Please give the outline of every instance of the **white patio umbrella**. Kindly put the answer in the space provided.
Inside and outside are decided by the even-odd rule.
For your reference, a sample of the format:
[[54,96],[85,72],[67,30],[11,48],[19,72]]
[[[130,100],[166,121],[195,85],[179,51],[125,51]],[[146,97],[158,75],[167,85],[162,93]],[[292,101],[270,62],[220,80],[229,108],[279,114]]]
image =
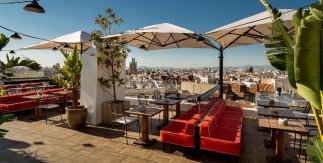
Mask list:
[[[213,39],[224,49],[231,47],[234,47],[255,44],[260,43],[264,43],[265,41],[262,36],[271,34],[272,30],[270,29],[272,24],[272,20],[269,12],[267,11],[248,17],[232,23],[215,29],[208,32],[203,35]],[[296,10],[290,9],[280,9],[282,14],[281,18],[283,21],[285,26],[289,29],[289,33],[294,34],[294,30],[293,26],[292,21],[293,16]]]
[[72,33],[62,36],[56,38],[48,41],[46,41],[33,45],[22,48],[22,50],[41,49],[48,49],[52,50],[53,49],[57,49],[72,52],[74,47],[76,46],[78,50],[82,53],[83,52],[92,46],[92,44],[90,40],[91,39],[91,35],[89,33],[82,31],[78,31],[73,33]]
[[105,36],[102,38],[117,38],[125,42],[129,45],[145,50],[157,50],[161,49],[180,48],[216,48],[210,41],[197,34],[190,30],[168,23],[163,23],[161,24],[153,25],[137,29],[131,30],[121,33],[113,35]]
[[[260,43],[264,43],[265,41],[262,36],[266,35],[271,34],[272,30],[270,28],[272,24],[272,20],[269,12],[267,11],[248,17],[232,23],[215,29],[203,34],[203,36],[206,36],[216,41],[220,45],[219,49],[220,53],[219,60],[219,75],[221,88],[220,93],[221,97],[223,94],[223,51],[227,48],[240,46],[249,45]],[[284,24],[289,30],[290,34],[294,35],[294,29],[292,23],[292,19],[294,14],[297,10],[289,9],[280,9],[282,14],[281,18]]]

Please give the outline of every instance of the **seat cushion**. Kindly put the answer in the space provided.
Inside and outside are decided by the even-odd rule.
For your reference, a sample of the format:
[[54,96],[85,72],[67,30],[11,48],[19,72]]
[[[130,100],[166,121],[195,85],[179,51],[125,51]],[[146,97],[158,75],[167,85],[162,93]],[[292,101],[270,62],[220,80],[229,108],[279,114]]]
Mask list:
[[130,124],[138,120],[138,117],[128,116],[123,116],[125,117],[121,117],[115,120],[116,123],[126,124]]
[[207,106],[206,104],[200,104],[200,107],[199,105],[195,105],[187,111],[186,110],[185,114],[189,114],[193,115],[199,112],[200,111],[205,110],[203,108]]
[[193,115],[195,114],[184,114],[182,115],[174,120],[174,121],[179,122],[186,123],[195,116]]
[[223,118],[219,119],[219,120],[217,124],[220,127],[230,128],[241,129],[242,127],[242,120],[230,119],[226,118]]
[[241,138],[241,133],[239,129],[233,129],[220,127],[216,127],[211,134],[211,137],[207,137],[201,136],[200,141],[200,145],[201,149],[208,150],[216,152],[234,155],[238,156],[240,155],[241,145],[241,141],[240,136]]
[[187,124],[186,123],[178,122],[174,121],[161,130],[160,133],[161,142],[184,146],[189,147],[194,147],[194,134],[187,134],[186,130],[187,126]]
[[243,118],[243,113],[241,112],[234,112],[230,111],[227,111],[223,112],[221,117],[223,118],[234,119],[241,120],[242,116]]
[[240,112],[243,112],[243,109],[241,107],[227,106],[226,107],[226,111]]

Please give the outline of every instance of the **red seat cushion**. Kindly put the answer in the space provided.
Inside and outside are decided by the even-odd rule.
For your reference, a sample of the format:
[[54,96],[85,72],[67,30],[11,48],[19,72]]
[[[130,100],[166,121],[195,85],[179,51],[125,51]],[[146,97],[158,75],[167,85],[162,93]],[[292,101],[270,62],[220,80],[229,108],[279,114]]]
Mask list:
[[201,136],[200,141],[200,145],[201,149],[208,150],[221,153],[230,154],[240,156],[241,140],[240,138],[241,134],[240,130],[220,127],[216,127],[211,133],[211,137],[207,137]]
[[241,112],[243,112],[243,109],[241,107],[227,106],[226,109],[226,111]]
[[230,119],[225,118],[221,118],[221,120],[220,118],[217,124],[220,127],[233,128],[237,129],[241,129],[242,125],[242,120]]
[[174,144],[189,147],[194,147],[194,130],[193,133],[188,133],[187,128],[187,124],[185,123],[177,122],[175,121],[171,123],[170,124],[160,131],[160,134],[161,142],[166,143]]
[[7,104],[6,111],[13,112],[22,110],[34,108],[35,107],[35,103],[32,99],[31,101],[19,102],[20,103]]
[[192,119],[194,115],[190,114],[184,114],[182,115],[174,120],[174,121],[179,122],[186,123],[191,119]]
[[192,108],[185,112],[185,114],[189,114],[193,115],[199,112],[200,111],[205,110],[203,108],[207,106],[206,104],[200,104],[200,106],[198,105],[193,106]]
[[230,111],[226,111],[222,113],[222,117],[225,118],[232,119],[236,119],[240,120],[243,116],[243,113],[241,112],[234,112]]

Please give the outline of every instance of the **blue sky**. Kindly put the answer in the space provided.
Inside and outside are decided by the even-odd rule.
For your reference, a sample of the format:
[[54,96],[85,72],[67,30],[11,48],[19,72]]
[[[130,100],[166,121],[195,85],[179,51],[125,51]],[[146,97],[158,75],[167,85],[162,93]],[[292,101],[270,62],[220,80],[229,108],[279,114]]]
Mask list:
[[[0,25],[23,33],[48,39],[50,39],[73,32],[80,30],[90,32],[99,27],[94,24],[94,20],[98,13],[103,13],[104,9],[111,8],[116,12],[118,16],[123,18],[125,22],[116,29],[121,32],[127,30],[166,22],[178,25],[191,30],[197,33],[202,33],[252,15],[256,14],[265,10],[259,0],[232,0],[228,1],[212,0],[111,0],[41,0],[39,3],[45,8],[46,14],[38,14],[27,12],[22,9],[25,4],[5,5],[0,5]],[[134,56],[138,62],[138,66],[158,66],[187,67],[218,66],[218,51],[211,49],[178,49],[151,51],[146,52],[132,47],[132,52],[128,55],[127,63]],[[265,65],[269,64],[264,54],[264,49],[262,45],[244,46],[225,50],[225,66],[260,65]],[[16,55],[30,58],[36,60],[44,66],[51,66],[56,63],[63,63],[63,56],[58,52],[54,52],[46,50],[34,50],[32,51],[18,51]],[[316,0],[267,0],[277,8],[296,8],[307,5],[311,2],[316,2]],[[21,41],[12,40],[5,49],[18,49],[41,41],[24,37]],[[9,36],[13,33],[0,29],[0,32]],[[4,59],[5,52],[0,52],[0,60]],[[11,0],[0,0],[3,2]]]

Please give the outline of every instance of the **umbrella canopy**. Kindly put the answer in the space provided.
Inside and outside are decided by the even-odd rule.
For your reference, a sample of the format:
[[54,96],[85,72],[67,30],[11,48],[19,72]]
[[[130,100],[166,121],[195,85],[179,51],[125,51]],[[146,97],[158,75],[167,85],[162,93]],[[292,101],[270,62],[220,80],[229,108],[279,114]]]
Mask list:
[[[23,50],[34,49],[51,49],[55,48],[61,50],[72,52],[74,47],[76,46],[78,50],[79,50],[82,52],[86,50],[92,46],[91,40],[91,36],[89,33],[82,31],[78,31],[73,33],[72,33],[62,36],[56,38],[49,41],[45,41],[40,43],[22,48]],[[65,47],[67,46],[63,44],[67,44],[69,46]]]
[[216,48],[209,40],[205,39],[199,35],[187,29],[172,24],[166,23],[161,24],[153,25],[137,29],[131,30],[121,33],[113,35],[105,36],[102,38],[117,38],[125,42],[129,45],[145,50],[156,50],[160,49],[181,48]]
[[[243,19],[224,26],[213,30],[208,32],[203,35],[211,38],[220,44],[220,46],[224,49],[231,47],[235,47],[239,46],[255,44],[259,43],[263,43],[266,41],[261,37],[264,35],[268,35],[272,32],[271,28],[272,20],[269,12],[266,11]],[[282,14],[281,18],[285,26],[289,29],[289,33],[294,34],[294,30],[293,26],[292,21],[293,16],[296,11],[293,9],[280,9]]]

